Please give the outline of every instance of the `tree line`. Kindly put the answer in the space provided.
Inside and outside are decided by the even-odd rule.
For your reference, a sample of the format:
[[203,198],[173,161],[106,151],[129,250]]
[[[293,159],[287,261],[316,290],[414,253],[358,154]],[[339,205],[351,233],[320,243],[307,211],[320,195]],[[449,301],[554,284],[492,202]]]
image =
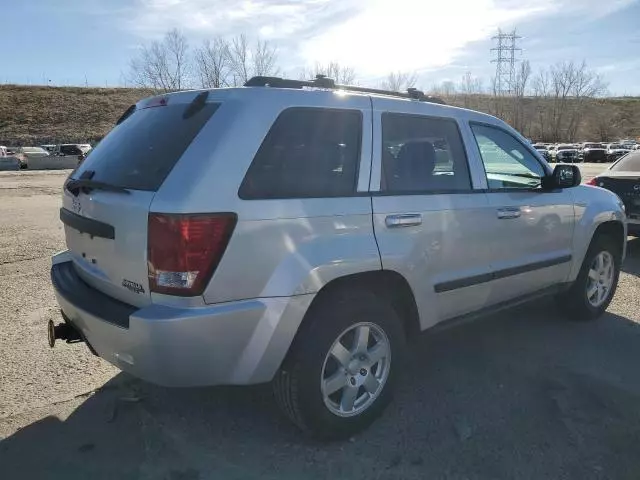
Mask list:
[[[560,62],[534,72],[527,60],[518,64],[516,75],[506,94],[498,90],[495,78],[486,87],[483,79],[466,72],[459,81],[446,81],[423,88],[428,93],[443,98],[447,103],[486,112],[501,118],[528,137],[538,141],[550,142],[587,140],[608,141],[620,136],[640,136],[640,103],[622,114],[618,109],[604,108],[602,100],[607,94],[607,85],[603,78],[588,66],[585,61],[578,63],[571,61]],[[285,75],[279,63],[277,45],[267,40],[257,39],[251,40],[244,34],[228,37],[214,37],[192,47],[181,32],[175,29],[166,33],[163,38],[142,46],[137,56],[130,61],[127,81],[137,86],[164,92],[193,88],[214,88],[240,86],[253,76],[272,76]],[[317,62],[312,66],[299,69],[297,74],[289,75],[302,79],[312,79],[318,74],[326,75],[341,84],[358,84],[360,79],[354,68],[337,62],[321,63]],[[373,87],[402,92],[426,80],[415,72],[391,71]]]

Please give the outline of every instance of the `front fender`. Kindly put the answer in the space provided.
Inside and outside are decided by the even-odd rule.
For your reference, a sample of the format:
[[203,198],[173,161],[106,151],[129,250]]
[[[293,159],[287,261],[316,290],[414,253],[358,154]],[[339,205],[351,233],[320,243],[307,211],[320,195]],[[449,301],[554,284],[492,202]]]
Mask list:
[[570,190],[574,199],[575,225],[573,239],[573,245],[574,259],[569,280],[574,281],[578,274],[594,234],[598,227],[604,223],[613,221],[621,223],[625,233],[622,247],[623,257],[626,250],[626,217],[620,200],[613,192],[597,187],[581,185]]

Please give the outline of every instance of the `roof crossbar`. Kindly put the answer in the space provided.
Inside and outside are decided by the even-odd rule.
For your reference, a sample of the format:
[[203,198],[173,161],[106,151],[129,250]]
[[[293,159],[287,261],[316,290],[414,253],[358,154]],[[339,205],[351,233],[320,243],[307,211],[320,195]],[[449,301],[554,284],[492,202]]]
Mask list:
[[402,92],[380,89],[369,88],[357,86],[336,84],[334,80],[323,75],[316,75],[315,80],[297,80],[266,76],[255,76],[249,79],[244,85],[246,87],[263,87],[300,89],[305,88],[318,88],[334,90],[340,90],[363,93],[367,93],[397,97],[416,100],[444,105],[446,103],[437,97],[426,95],[422,91],[415,88],[408,88],[406,92]]

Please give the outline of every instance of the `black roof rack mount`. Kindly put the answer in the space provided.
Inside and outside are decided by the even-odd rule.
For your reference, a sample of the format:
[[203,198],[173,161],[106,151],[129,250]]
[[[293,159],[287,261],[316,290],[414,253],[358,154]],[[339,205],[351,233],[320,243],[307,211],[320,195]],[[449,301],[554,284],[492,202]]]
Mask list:
[[426,95],[421,91],[415,88],[410,88],[405,92],[401,92],[379,89],[368,88],[357,86],[336,84],[334,80],[323,75],[316,75],[315,80],[296,80],[277,77],[261,76],[255,76],[249,79],[244,85],[246,87],[261,87],[284,88],[300,89],[305,88],[319,88],[335,90],[341,90],[364,93],[369,93],[411,99],[445,105],[445,102],[436,97]]

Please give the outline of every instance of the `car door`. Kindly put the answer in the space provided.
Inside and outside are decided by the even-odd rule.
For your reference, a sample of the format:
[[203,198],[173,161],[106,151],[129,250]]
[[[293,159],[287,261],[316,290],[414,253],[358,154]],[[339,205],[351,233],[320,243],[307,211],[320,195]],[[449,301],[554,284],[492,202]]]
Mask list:
[[471,123],[470,127],[484,167],[488,185],[487,196],[493,212],[489,219],[493,232],[492,249],[494,275],[490,303],[497,303],[534,292],[563,282],[567,279],[571,265],[574,210],[571,193],[566,189],[545,190],[541,186],[541,178],[548,174],[548,167],[543,165],[529,147],[508,129],[495,125]]
[[457,120],[447,115],[452,110],[416,102],[408,102],[399,106],[397,101],[391,103],[384,99],[374,99],[374,137],[371,187],[374,229],[381,256],[383,269],[399,272],[409,283],[417,303],[422,329],[427,328],[442,320],[464,314],[485,307],[491,290],[486,280],[490,274],[491,233],[489,218],[493,213],[481,188],[474,189],[474,169],[470,167]]

